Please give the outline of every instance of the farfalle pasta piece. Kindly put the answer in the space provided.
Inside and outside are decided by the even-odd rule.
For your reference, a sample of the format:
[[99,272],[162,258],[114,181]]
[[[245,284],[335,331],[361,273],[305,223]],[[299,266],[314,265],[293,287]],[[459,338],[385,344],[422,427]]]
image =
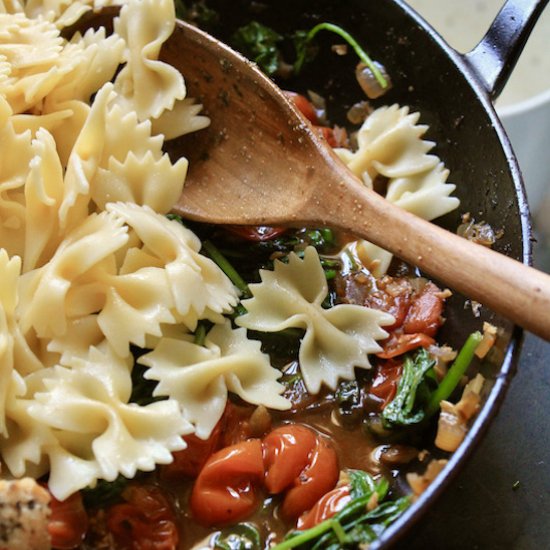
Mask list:
[[69,157],[64,180],[64,197],[59,209],[59,218],[61,230],[67,231],[83,220],[87,216],[91,192],[90,185],[103,156],[107,131],[106,119],[109,101],[113,98],[112,84],[105,84],[97,94],[85,123],[76,141]]
[[330,309],[323,309],[322,303],[328,292],[328,286],[316,250],[311,246],[305,250],[303,260],[292,252],[287,265],[277,260],[273,271],[261,270],[262,283],[249,285],[254,298],[242,301],[247,313],[236,320],[237,325],[264,332],[277,332],[290,327],[305,329],[305,334],[300,345],[299,358],[301,372],[308,391],[313,394],[318,393],[323,384],[334,390],[340,379],[355,379],[354,367],[370,368],[368,354],[382,350],[376,341],[388,336],[381,327],[395,322],[391,315],[361,306],[346,304],[336,306]]
[[0,126],[0,165],[2,169],[0,173],[0,247],[6,249],[10,256],[23,255],[25,239],[25,211],[24,186],[27,178],[30,162],[34,155],[31,143],[31,132],[27,131],[20,134],[16,133],[9,117],[7,117],[3,126]]
[[106,289],[106,300],[98,317],[98,324],[107,339],[120,356],[126,357],[130,356],[130,343],[144,348],[146,335],[158,336],[162,335],[161,328],[162,323],[175,323],[175,318],[172,314],[173,301],[166,273],[163,269],[153,268],[139,270],[135,274],[122,275],[110,278],[110,284]]
[[427,220],[432,220],[453,210],[459,206],[459,198],[449,196],[455,188],[454,184],[443,183],[447,179],[449,172],[440,161],[432,170],[414,175],[392,179],[388,184],[386,198],[397,205],[410,212]]
[[0,14],[0,54],[4,56],[10,67],[10,73],[2,86],[3,93],[13,109],[14,113],[22,113],[38,105],[55,87],[69,68],[61,62],[64,43],[56,26],[47,21],[30,19],[20,12],[15,14]]
[[71,69],[66,71],[63,77],[46,97],[42,109],[44,113],[50,113],[58,110],[58,105],[70,101],[76,100],[88,103],[92,95],[113,78],[118,67],[122,62],[125,43],[116,33],[106,37],[105,27],[97,30],[89,29],[84,35],[76,34],[69,43],[65,44],[59,60],[59,65],[65,65]]
[[260,341],[249,340],[244,329],[232,330],[228,320],[223,324],[214,326],[207,336],[204,347],[196,344],[189,340],[168,338],[161,339],[153,351],[139,358],[139,362],[149,367],[145,374],[145,378],[159,381],[153,393],[158,396],[167,396],[179,402],[185,418],[195,425],[195,433],[199,438],[206,439],[222,415],[226,405],[228,392],[233,392],[247,402],[258,405],[262,404],[273,409],[288,409],[291,403],[281,396],[284,386],[277,381],[281,376],[281,372],[270,366],[269,357],[261,351]]
[[152,118],[157,118],[166,110],[172,110],[176,101],[185,99],[186,89],[182,75],[173,67],[159,60],[160,47],[171,35],[175,26],[175,10],[173,0],[129,0],[121,10],[120,15],[115,22],[115,32],[125,39],[127,45],[126,64],[115,80],[115,86],[119,95],[117,101],[124,105],[126,110],[135,110],[140,121]]
[[[108,205],[106,212],[91,215],[61,242],[51,260],[42,267],[27,274],[21,284],[20,324],[25,333],[32,328],[39,337],[62,342],[73,321],[96,314],[98,326],[111,345],[122,358],[130,355],[130,344],[144,346],[146,335],[161,336],[161,324],[185,323],[193,331],[199,319],[206,318],[219,322],[220,313],[229,312],[236,303],[236,291],[220,269],[209,259],[198,253],[200,240],[177,222],[169,220],[146,207],[118,203]],[[50,311],[57,311],[58,315],[50,316]]]
[[25,187],[25,248],[23,270],[29,271],[43,264],[53,256],[62,239],[57,212],[62,201],[64,188],[63,179],[63,168],[56,150],[56,145],[52,136],[44,129],[39,129],[32,143],[32,147],[35,154],[29,165],[29,172]]
[[[17,454],[16,446],[21,445],[19,463],[26,454],[25,462],[32,461],[40,454],[48,457],[50,470],[49,488],[57,498],[63,499],[100,478],[112,481],[120,474],[132,478],[137,470],[152,471],[156,465],[172,462],[172,452],[184,448],[185,444],[181,436],[191,431],[193,427],[182,418],[177,401],[167,400],[143,406],[128,402],[132,390],[130,361],[121,359],[105,345],[89,349],[87,357],[75,358],[66,366],[57,366],[34,376],[32,393],[28,391],[22,402],[23,409],[14,417],[26,430],[27,437],[38,429],[43,431],[36,444],[43,446],[38,452],[26,438],[13,437],[3,442],[2,451],[9,449],[10,458]],[[28,430],[33,421],[41,427]],[[24,415],[28,416],[26,425]]]
[[438,163],[438,158],[427,153],[435,144],[421,139],[428,128],[424,125],[417,125],[420,113],[409,113],[408,107],[400,107],[396,104],[389,107],[381,107],[372,112],[365,120],[357,135],[357,149],[354,153],[347,150],[337,149],[336,151],[343,159],[351,170],[359,177],[364,179],[365,183],[370,184],[378,173],[390,178],[400,177],[423,172],[432,168]]
[[109,258],[128,241],[127,229],[122,221],[105,213],[91,215],[62,241],[53,257],[45,266],[29,274],[22,289],[21,325],[24,332],[32,327],[39,337],[51,338],[64,334],[67,328],[67,302],[71,286],[84,274],[93,267]]
[[[350,169],[370,187],[377,176],[382,176],[387,179],[386,199],[411,212],[429,221],[458,208],[459,200],[451,195],[456,186],[446,182],[449,172],[435,155],[428,154],[435,144],[422,139],[428,127],[417,123],[419,119],[419,113],[409,113],[409,108],[393,105],[377,109],[367,117],[357,135],[357,150],[353,152],[345,149],[336,149],[337,153]],[[360,241],[357,247],[357,252],[366,265],[374,264],[372,271],[375,276],[382,276],[389,266],[392,257],[390,253],[366,241]]]
[[[199,253],[201,243],[197,236],[181,224],[156,213],[148,207],[125,203],[111,203],[106,206],[106,210],[121,219],[132,229],[143,244],[143,249],[165,267],[168,283],[178,314],[184,316],[192,309],[200,316],[207,309],[217,313],[228,313],[237,304],[236,291],[229,280],[214,262]],[[195,327],[189,327],[192,331]]]

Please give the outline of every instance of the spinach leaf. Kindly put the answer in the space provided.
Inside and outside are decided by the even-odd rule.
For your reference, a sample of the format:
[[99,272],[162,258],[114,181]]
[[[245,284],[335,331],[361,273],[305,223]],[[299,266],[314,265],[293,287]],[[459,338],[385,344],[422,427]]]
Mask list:
[[239,28],[233,35],[231,39],[232,45],[252,60],[256,62],[263,71],[270,76],[276,73],[279,67],[280,55],[278,44],[283,40],[282,36],[272,29],[256,21],[251,21],[250,23]]
[[[386,479],[375,480],[369,473],[358,470],[348,470],[350,482],[350,493],[352,500],[339,512],[332,517],[305,531],[291,531],[283,541],[271,550],[287,550],[303,546],[315,550],[338,550],[344,548],[356,548],[360,545],[365,545],[377,539],[385,529],[405,511],[411,502],[409,497],[402,497],[394,501],[385,501],[390,486]],[[373,510],[368,511],[368,505],[375,493],[378,504]]]
[[82,495],[85,507],[87,508],[100,507],[104,507],[108,504],[110,504],[119,499],[122,492],[127,485],[128,481],[124,476],[120,475],[113,481],[99,480],[94,488],[86,488],[82,490]]
[[204,1],[200,0],[188,3],[181,0],[175,0],[176,18],[183,19],[194,22],[202,28],[209,30],[215,27],[219,22],[220,16],[216,11],[208,7]]
[[414,357],[408,356],[405,359],[402,375],[398,385],[397,392],[394,398],[384,409],[381,414],[382,422],[385,428],[391,428],[397,426],[405,426],[418,423],[423,420],[425,414],[423,409],[418,407],[416,398],[418,388],[423,381],[426,373],[434,367],[435,361],[424,348],[421,348]]

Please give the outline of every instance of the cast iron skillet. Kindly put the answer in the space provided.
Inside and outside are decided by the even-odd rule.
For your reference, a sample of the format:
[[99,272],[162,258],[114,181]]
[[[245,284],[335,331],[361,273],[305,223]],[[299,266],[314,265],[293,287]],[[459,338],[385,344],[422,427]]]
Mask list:
[[[300,29],[306,30],[323,21],[339,24],[359,40],[373,58],[380,61],[387,69],[393,81],[393,89],[376,103],[408,105],[421,113],[421,122],[430,126],[427,137],[437,143],[435,152],[451,171],[449,181],[457,184],[456,194],[461,200],[460,209],[440,220],[440,224],[454,232],[460,223],[460,215],[468,211],[478,221],[487,221],[494,229],[504,229],[504,234],[494,248],[525,263],[531,263],[531,230],[528,207],[519,169],[510,145],[491,103],[504,86],[534,23],[548,0],[512,0],[507,3],[480,44],[466,56],[458,54],[421,18],[400,0],[262,0],[210,0],[205,3],[221,14],[220,21],[205,29],[229,44],[232,33],[239,27],[253,19],[261,22],[284,34]],[[480,328],[483,320],[488,320],[502,329],[497,356],[479,367],[488,380],[483,407],[460,448],[454,453],[444,471],[403,517],[386,531],[375,547],[387,548],[398,540],[422,515],[453,478],[477,445],[498,409],[513,375],[522,340],[522,332],[510,322],[482,308],[480,317],[475,317],[464,296],[454,295],[446,309],[447,320],[440,339],[458,348],[470,333]],[[345,114],[351,105],[364,98],[354,78],[355,56],[337,56],[329,46],[341,41],[334,36],[321,33],[318,37],[320,48],[316,61],[307,66],[299,78],[279,83],[282,87],[297,91],[313,90],[326,97],[330,105],[329,116],[332,122],[347,125]],[[192,83],[188,83],[189,93],[193,95]]]

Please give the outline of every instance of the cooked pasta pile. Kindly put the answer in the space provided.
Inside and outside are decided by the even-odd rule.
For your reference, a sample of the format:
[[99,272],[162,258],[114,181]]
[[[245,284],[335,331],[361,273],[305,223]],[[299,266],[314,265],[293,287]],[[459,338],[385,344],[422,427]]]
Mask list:
[[[0,455],[13,477],[49,475],[49,489],[60,500],[100,479],[113,480],[120,474],[129,477],[172,461],[172,452],[186,447],[182,436],[192,433],[206,439],[222,414],[230,391],[248,402],[282,410],[289,407],[278,372],[255,340],[248,339],[245,328],[270,332],[296,326],[305,329],[299,360],[308,390],[315,394],[323,384],[334,388],[339,379],[353,379],[355,367],[369,368],[367,354],[381,350],[376,341],[387,336],[382,327],[394,322],[390,314],[344,304],[325,311],[321,306],[328,288],[314,248],[262,275],[262,282],[251,287],[253,295],[235,330],[224,316],[238,304],[238,292],[214,262],[200,254],[201,242],[190,230],[165,216],[182,192],[188,162],[182,158],[173,164],[163,150],[163,141],[207,127],[209,120],[199,114],[201,107],[188,97],[182,75],[158,59],[161,46],[176,25],[172,0],[127,0],[115,22],[113,35],[99,29],[65,40],[59,32],[92,7],[102,7],[112,2],[23,2],[0,0],[0,370]],[[339,152],[346,163],[368,183],[379,173],[389,178],[388,198],[429,220],[456,207],[458,201],[448,196],[455,186],[445,183],[447,172],[436,157],[426,154],[433,144],[421,140],[425,127],[415,125],[419,117],[395,106],[373,112],[359,133],[359,150]],[[130,402],[134,361],[132,345],[147,350],[138,360],[146,368],[145,378],[158,382],[154,395],[166,398],[145,406]],[[202,346],[194,342],[193,333],[203,318],[215,323]],[[373,254],[366,243],[364,254]]]

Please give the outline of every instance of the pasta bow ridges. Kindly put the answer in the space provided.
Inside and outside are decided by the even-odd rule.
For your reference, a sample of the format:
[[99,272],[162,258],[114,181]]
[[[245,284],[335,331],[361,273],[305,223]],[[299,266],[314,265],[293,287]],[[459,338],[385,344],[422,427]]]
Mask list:
[[127,41],[127,63],[115,80],[115,85],[120,94],[119,102],[131,106],[138,114],[140,120],[159,117],[165,110],[171,110],[177,100],[185,98],[186,92],[183,76],[173,67],[157,59],[161,46],[169,37],[175,25],[174,12],[174,3],[170,0],[144,0],[140,2],[130,0],[122,9],[119,17],[115,22],[115,31]]
[[185,340],[169,338],[161,338],[153,351],[139,358],[139,362],[149,367],[144,376],[148,379],[159,381],[153,395],[167,396],[179,402],[185,418],[195,426],[195,433],[198,437],[206,439],[222,415],[226,405],[228,391],[234,392],[247,402],[277,409],[287,409],[291,404],[280,395],[285,387],[277,381],[281,375],[280,371],[271,367],[268,356],[261,351],[259,342],[247,339],[245,329],[232,330],[229,320],[222,324],[214,326],[207,336],[204,347]]
[[156,159],[152,152],[148,152],[143,156],[139,158],[131,151],[122,163],[112,156],[109,160],[108,169],[99,168],[97,173],[92,183],[92,199],[100,209],[104,209],[108,202],[132,202],[136,204],[148,206],[158,213],[168,213],[181,195],[188,165],[188,160],[181,158],[173,165],[166,153],[160,159]]
[[43,112],[48,113],[54,112],[58,109],[58,105],[70,100],[89,102],[92,95],[96,92],[107,82],[111,80],[122,60],[124,48],[124,41],[114,33],[107,37],[104,27],[97,30],[89,29],[83,36],[75,35],[71,41],[65,45],[60,57],[59,64],[67,67],[62,79],[58,82],[55,88],[46,96],[43,107]]
[[446,182],[449,172],[442,163],[438,163],[433,169],[410,177],[395,179],[389,183],[386,198],[408,211],[427,220],[431,220],[457,209],[460,203],[458,198],[450,196],[457,186]]
[[0,14],[0,54],[5,56],[14,71],[28,70],[36,71],[45,66],[50,66],[56,63],[57,59],[63,47],[63,40],[60,36],[58,29],[48,21],[37,19],[29,19],[23,13],[9,14]]
[[170,140],[186,134],[201,130],[209,126],[210,120],[207,116],[199,115],[203,108],[202,104],[196,103],[193,98],[184,98],[186,99],[176,101],[172,109],[164,111],[158,118],[152,119],[152,130],[154,134],[162,134],[165,140]]
[[[325,276],[317,252],[312,246],[304,251],[304,260],[292,253],[288,265],[277,262],[273,272],[261,271],[262,283],[249,286],[253,297],[242,302],[248,313],[236,319],[237,324],[252,330],[275,332],[291,327],[304,328],[306,332],[300,345],[299,356],[300,369],[309,393],[318,393],[323,384],[334,390],[339,379],[355,379],[354,367],[370,368],[367,354],[381,350],[375,340],[387,337],[387,333],[379,327],[395,322],[392,316],[376,310],[347,304],[340,305],[325,310],[321,303],[327,292]],[[310,287],[304,286],[303,281],[309,282]],[[303,289],[307,289],[306,295],[301,294]]]
[[130,152],[140,159],[148,153],[153,155],[155,159],[160,159],[163,154],[162,148],[163,142],[162,136],[152,136],[152,126],[149,120],[140,121],[134,111],[125,109],[116,103],[109,106],[106,122],[110,130],[106,137],[105,154],[99,163],[102,168],[107,168],[111,157],[123,163]]

